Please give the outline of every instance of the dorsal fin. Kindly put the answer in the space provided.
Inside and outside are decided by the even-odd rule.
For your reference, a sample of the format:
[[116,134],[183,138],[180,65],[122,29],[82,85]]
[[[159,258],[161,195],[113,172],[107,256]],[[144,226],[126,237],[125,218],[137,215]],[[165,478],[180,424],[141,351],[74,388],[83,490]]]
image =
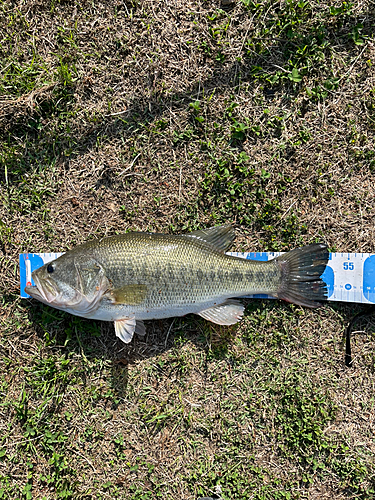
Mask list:
[[220,251],[224,252],[228,250],[232,244],[235,237],[235,232],[231,225],[222,225],[200,230],[191,232],[184,235],[183,236],[200,239],[210,244]]

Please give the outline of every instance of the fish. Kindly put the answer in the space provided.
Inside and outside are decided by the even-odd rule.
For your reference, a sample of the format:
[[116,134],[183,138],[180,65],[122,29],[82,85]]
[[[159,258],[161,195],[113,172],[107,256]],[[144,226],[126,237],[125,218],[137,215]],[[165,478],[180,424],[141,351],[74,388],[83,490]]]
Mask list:
[[35,286],[25,286],[25,292],[42,303],[84,318],[114,322],[115,334],[125,343],[129,343],[135,334],[146,335],[144,320],[178,317],[193,313],[219,325],[231,325],[240,321],[246,308],[238,298],[254,294],[266,294],[296,304],[312,308],[322,306],[327,297],[327,287],[321,277],[328,260],[327,246],[323,243],[316,243],[292,250],[269,261],[254,261],[226,254],[235,239],[235,231],[231,225],[226,224],[184,234],[170,234],[139,232],[131,232],[89,241],[75,247],[56,259],[33,271],[32,276]]

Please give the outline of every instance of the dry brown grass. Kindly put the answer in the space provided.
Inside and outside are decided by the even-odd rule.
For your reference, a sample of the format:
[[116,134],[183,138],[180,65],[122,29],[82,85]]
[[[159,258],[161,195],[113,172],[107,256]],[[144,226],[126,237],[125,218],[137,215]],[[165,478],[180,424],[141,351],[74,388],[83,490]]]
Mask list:
[[[0,498],[59,498],[190,499],[213,495],[220,484],[224,499],[374,498],[374,320],[363,320],[353,341],[354,367],[348,370],[343,363],[342,331],[359,306],[336,304],[313,312],[290,306],[253,301],[242,324],[230,329],[216,328],[196,318],[149,322],[145,339],[137,338],[127,347],[116,340],[111,325],[80,320],[18,298],[18,254],[25,251],[63,251],[89,238],[129,230],[175,232],[231,222],[239,232],[234,250],[284,249],[324,239],[332,250],[374,252],[375,88],[374,10],[371,0],[346,5],[327,0],[321,3],[269,2],[165,1],[84,2],[62,1],[0,2],[0,170],[1,331],[0,352]],[[238,122],[246,127],[242,138],[235,135]],[[292,67],[297,67],[301,81],[292,80]]]

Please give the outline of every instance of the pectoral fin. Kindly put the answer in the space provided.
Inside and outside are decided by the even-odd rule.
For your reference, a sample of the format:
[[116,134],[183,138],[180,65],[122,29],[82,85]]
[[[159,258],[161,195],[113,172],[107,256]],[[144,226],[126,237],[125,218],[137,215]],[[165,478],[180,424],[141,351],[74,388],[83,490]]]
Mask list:
[[129,318],[115,321],[114,323],[116,336],[121,339],[124,343],[128,344],[132,339],[135,331],[136,325],[136,321],[134,317],[133,318]]
[[110,290],[107,295],[114,304],[138,305],[142,303],[146,297],[147,293],[147,286],[142,284],[130,284],[124,286],[120,288]]
[[237,323],[242,318],[244,310],[244,306],[239,302],[235,300],[231,299],[224,302],[224,303],[202,311],[197,314],[206,319],[214,323],[221,325],[231,325]]

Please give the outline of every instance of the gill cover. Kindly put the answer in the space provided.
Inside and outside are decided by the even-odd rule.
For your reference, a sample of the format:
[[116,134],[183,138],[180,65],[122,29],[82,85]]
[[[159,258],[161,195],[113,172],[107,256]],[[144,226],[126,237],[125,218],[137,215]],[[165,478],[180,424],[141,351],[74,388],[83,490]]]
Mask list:
[[102,298],[103,294],[105,294],[110,287],[110,283],[105,274],[103,267],[92,257],[89,258],[84,256],[74,256],[74,266],[76,271],[77,283],[77,290],[80,296],[80,300],[76,307],[81,313],[86,314],[93,312],[97,309]]

